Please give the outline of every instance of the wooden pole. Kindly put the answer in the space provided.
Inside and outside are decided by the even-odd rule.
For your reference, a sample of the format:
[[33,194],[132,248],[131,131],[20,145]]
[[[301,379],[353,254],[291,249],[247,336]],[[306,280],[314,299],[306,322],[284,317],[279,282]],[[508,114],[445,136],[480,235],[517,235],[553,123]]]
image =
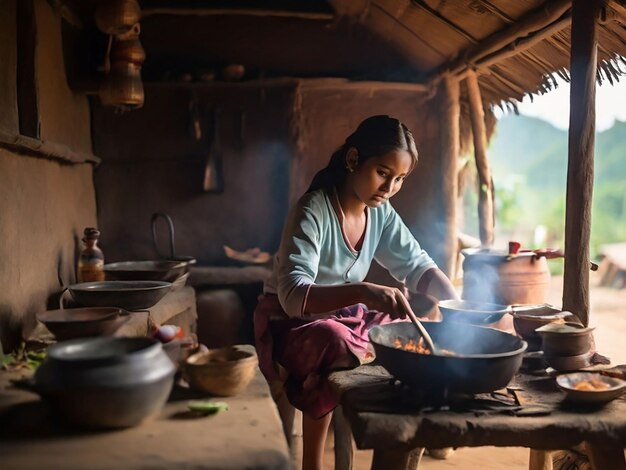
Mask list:
[[563,309],[575,313],[586,326],[589,321],[589,248],[594,168],[595,112],[596,73],[597,67],[597,20],[603,4],[602,0],[574,0],[572,6],[572,22],[570,64],[571,82],[566,209],[565,240],[565,260],[563,298]]
[[479,201],[478,205],[479,225],[479,232],[481,243],[483,247],[492,247],[494,240],[494,228],[495,222],[494,218],[492,178],[487,157],[487,135],[484,114],[484,110],[477,75],[475,71],[469,70],[466,80],[470,107],[470,115],[472,128],[474,147],[474,152],[478,178]]
[[438,253],[439,266],[448,276],[452,276],[455,271],[458,243],[458,236],[456,222],[456,209],[458,189],[457,184],[458,161],[460,142],[460,83],[455,77],[445,76],[439,85],[440,103],[440,147],[439,178],[435,185],[439,187],[440,212],[435,214],[435,227],[440,241]]

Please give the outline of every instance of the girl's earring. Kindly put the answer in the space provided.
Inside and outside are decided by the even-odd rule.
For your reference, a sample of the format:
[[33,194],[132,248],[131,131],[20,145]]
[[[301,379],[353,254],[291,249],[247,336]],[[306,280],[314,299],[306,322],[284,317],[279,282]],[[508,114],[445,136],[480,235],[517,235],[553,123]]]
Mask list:
[[351,167],[349,166],[346,166],[346,169],[349,170],[347,171],[351,173],[355,170]]

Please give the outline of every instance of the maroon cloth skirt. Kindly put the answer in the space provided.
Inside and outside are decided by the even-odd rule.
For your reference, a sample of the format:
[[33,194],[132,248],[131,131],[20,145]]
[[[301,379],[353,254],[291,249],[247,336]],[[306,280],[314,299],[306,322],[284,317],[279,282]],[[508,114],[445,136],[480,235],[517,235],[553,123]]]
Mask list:
[[275,364],[280,364],[287,372],[285,390],[290,403],[298,409],[315,418],[319,418],[331,411],[338,405],[338,397],[329,386],[327,375],[330,371],[345,368],[355,367],[362,363],[369,362],[374,358],[368,339],[368,330],[376,325],[388,323],[392,321],[387,314],[376,311],[370,311],[362,303],[337,310],[332,317],[321,319],[288,318],[284,312],[276,295],[267,294],[260,297],[254,314],[255,336],[260,369],[268,381],[283,380]]

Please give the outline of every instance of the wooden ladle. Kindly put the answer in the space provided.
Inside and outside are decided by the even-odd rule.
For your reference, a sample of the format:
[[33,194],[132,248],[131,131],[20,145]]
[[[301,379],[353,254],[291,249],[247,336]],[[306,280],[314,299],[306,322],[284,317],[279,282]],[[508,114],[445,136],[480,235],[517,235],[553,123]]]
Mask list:
[[440,355],[439,350],[435,345],[432,339],[424,326],[411,309],[407,309],[407,314],[413,324],[417,329],[420,333],[426,344],[430,350],[433,355]]

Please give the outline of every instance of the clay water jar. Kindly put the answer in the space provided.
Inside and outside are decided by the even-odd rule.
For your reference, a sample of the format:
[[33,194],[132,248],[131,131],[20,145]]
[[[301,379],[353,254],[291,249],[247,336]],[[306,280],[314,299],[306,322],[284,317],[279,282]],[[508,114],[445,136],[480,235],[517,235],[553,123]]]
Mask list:
[[518,304],[542,304],[546,302],[547,293],[550,281],[550,274],[547,262],[545,257],[538,257],[533,251],[521,251],[515,255],[510,255],[504,251],[488,249],[468,249],[461,251],[465,258],[463,265],[464,274],[463,283],[463,298],[468,300],[507,305]]

